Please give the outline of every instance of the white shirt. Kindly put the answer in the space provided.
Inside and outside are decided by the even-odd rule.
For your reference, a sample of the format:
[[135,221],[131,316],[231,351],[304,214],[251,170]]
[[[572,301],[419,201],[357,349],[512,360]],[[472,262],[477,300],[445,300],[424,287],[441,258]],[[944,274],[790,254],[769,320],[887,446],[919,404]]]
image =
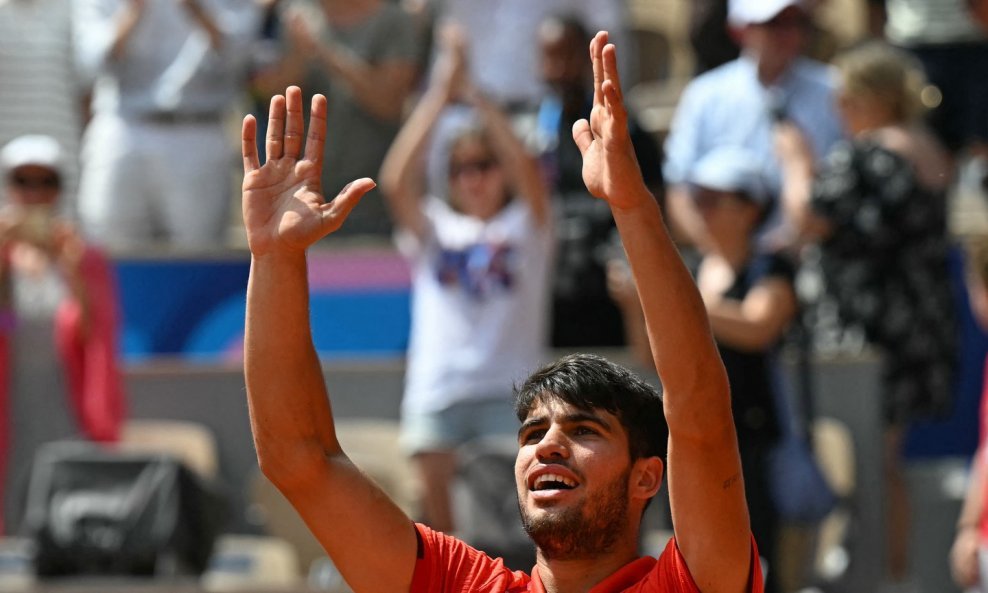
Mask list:
[[242,92],[250,44],[259,28],[259,11],[254,0],[198,0],[222,33],[222,45],[217,49],[212,47],[207,33],[176,0],[145,0],[144,11],[126,43],[121,58],[112,60],[109,53],[120,13],[128,0],[76,0],[77,52],[80,68],[86,76],[95,79],[93,106],[95,114],[114,113],[125,116],[138,117],[158,112],[172,112],[184,114],[222,114]]
[[550,225],[537,226],[527,203],[516,198],[493,218],[486,221],[458,213],[438,198],[429,198],[424,207],[428,226],[427,240],[420,242],[408,231],[399,231],[397,245],[412,265],[412,323],[403,409],[406,413],[437,411],[459,402],[510,396],[513,385],[544,363],[550,267],[554,242]]

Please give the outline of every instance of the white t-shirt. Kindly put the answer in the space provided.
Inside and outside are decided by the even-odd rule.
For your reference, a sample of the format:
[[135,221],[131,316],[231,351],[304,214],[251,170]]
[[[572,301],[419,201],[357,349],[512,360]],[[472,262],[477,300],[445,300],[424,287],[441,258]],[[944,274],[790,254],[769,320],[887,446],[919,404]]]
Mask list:
[[428,198],[424,208],[428,229],[424,242],[407,231],[399,231],[397,242],[400,251],[410,260],[412,271],[412,322],[403,408],[406,413],[438,411],[456,403],[509,396],[513,385],[544,363],[550,268],[554,242],[550,222],[538,227],[527,203],[516,198],[492,219],[486,221],[459,213],[437,198]]

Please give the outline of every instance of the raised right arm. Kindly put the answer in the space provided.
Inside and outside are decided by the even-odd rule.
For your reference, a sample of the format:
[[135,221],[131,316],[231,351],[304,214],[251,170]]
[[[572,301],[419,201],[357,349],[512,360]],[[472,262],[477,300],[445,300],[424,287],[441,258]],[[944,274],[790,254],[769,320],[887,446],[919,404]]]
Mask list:
[[244,181],[243,188],[244,220],[252,256],[248,288],[245,336],[245,374],[251,423],[259,464],[265,474],[292,503],[354,591],[359,593],[404,592],[410,587],[416,556],[416,539],[413,524],[385,493],[348,459],[339,443],[321,369],[311,338],[305,249],[318,239],[338,228],[361,196],[374,186],[370,179],[357,180],[332,201],[324,204],[319,188],[325,130],[326,98],[315,96],[304,157],[301,153],[302,137],[301,90],[291,86],[285,96],[272,99],[267,146],[268,161],[260,167],[255,142],[256,122],[248,115],[243,126]]

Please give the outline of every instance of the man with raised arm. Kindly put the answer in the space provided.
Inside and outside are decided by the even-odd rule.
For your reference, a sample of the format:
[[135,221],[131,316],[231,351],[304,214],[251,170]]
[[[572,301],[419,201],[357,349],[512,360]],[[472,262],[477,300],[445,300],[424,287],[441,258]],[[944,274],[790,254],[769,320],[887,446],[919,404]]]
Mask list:
[[[450,592],[525,592],[567,593],[635,591],[734,593],[762,591],[760,568],[749,526],[727,381],[698,293],[667,234],[657,204],[643,184],[629,137],[613,47],[602,32],[590,43],[596,89],[592,116],[575,124],[573,136],[584,158],[584,179],[591,194],[609,202],[637,282],[656,366],[664,386],[664,407],[659,394],[624,369],[593,355],[572,355],[537,371],[518,389],[519,449],[515,468],[520,510],[527,530],[537,547],[538,562],[530,575],[514,571],[455,539],[414,523],[346,457],[336,437],[331,408],[309,331],[305,248],[338,227],[373,181],[357,180],[332,201],[324,204],[319,185],[325,119],[325,99],[314,98],[308,136],[303,140],[300,90],[294,87],[272,100],[265,165],[258,164],[253,117],[245,118],[243,133],[244,166],[243,207],[252,259],[247,305],[245,369],[252,426],[260,467],[294,505],[356,593]],[[661,485],[667,441],[670,491],[675,537],[658,559],[637,557],[640,515]]]

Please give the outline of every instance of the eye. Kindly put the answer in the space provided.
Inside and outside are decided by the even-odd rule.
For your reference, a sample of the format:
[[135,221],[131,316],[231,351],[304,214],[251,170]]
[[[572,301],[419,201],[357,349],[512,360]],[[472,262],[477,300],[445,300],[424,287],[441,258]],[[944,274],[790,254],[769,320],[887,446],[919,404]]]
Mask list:
[[535,443],[541,440],[545,434],[545,429],[534,429],[524,432],[519,438],[519,442],[522,444],[530,444]]
[[579,435],[598,435],[599,433],[597,430],[589,426],[584,425],[580,425],[574,430],[574,434]]

